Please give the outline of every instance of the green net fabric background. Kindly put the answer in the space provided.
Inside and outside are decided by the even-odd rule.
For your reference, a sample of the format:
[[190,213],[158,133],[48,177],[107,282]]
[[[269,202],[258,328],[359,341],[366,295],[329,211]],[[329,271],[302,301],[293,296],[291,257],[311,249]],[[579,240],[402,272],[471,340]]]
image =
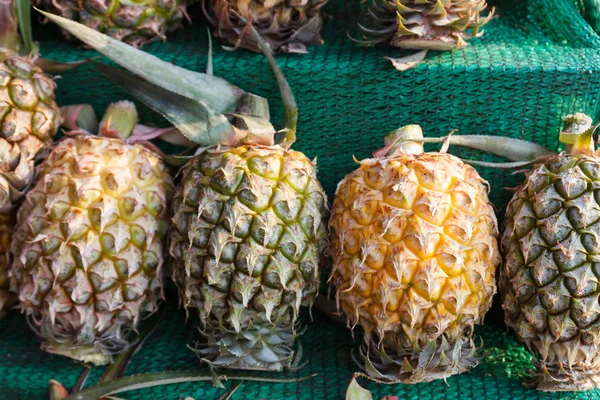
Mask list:
[[[337,183],[355,167],[352,156],[362,159],[380,147],[385,133],[408,123],[420,123],[428,136],[441,136],[456,128],[463,134],[490,134],[525,138],[556,149],[561,120],[566,114],[581,111],[600,118],[600,38],[593,29],[599,14],[594,0],[513,0],[496,2],[499,17],[485,26],[486,34],[464,50],[441,54],[432,52],[424,63],[411,71],[397,72],[383,56],[399,57],[408,53],[385,47],[368,48],[356,46],[347,36],[347,31],[357,34],[354,27],[363,4],[358,0],[330,0],[323,35],[327,45],[311,48],[308,55],[282,55],[277,58],[296,95],[300,109],[299,138],[295,148],[318,160],[319,176],[331,199]],[[388,394],[410,399],[517,399],[600,398],[600,391],[575,394],[546,394],[523,388],[521,382],[532,366],[530,355],[503,326],[501,311],[496,303],[484,325],[475,332],[483,340],[482,363],[470,372],[444,381],[415,385],[379,385],[363,382],[377,400]],[[306,366],[298,372],[262,376],[300,377],[315,373],[317,377],[300,383],[280,384],[244,383],[232,399],[342,399],[352,373],[358,371],[349,354],[356,345],[349,331],[314,309],[313,320],[301,338]],[[84,368],[71,360],[41,352],[36,338],[21,315],[15,311],[0,323],[0,399],[46,399],[48,379],[54,378],[71,388]],[[127,374],[201,368],[196,356],[186,347],[199,338],[193,316],[186,324],[185,313],[177,308],[176,296],[169,290],[167,318],[132,361]],[[226,52],[217,45],[214,56],[215,72],[247,90],[270,99],[274,121],[281,121],[283,109],[264,57],[246,51]],[[129,97],[88,64],[64,74],[58,82],[58,100],[61,105],[88,102],[100,113],[109,102]],[[188,69],[203,71],[207,60],[207,33],[198,8],[191,8],[194,24],[170,36],[168,42],[149,45],[145,50]],[[225,391],[213,388],[208,381],[141,390],[118,395],[124,399],[217,399]],[[98,55],[64,39],[53,25],[39,25],[34,32],[45,57],[67,62]],[[491,197],[501,216],[512,193],[504,189],[518,184],[523,175],[497,170],[478,168],[491,185]],[[141,121],[166,126],[165,121],[144,107]],[[456,155],[492,161],[494,157],[452,148]],[[87,384],[95,384],[103,369],[94,369]]]

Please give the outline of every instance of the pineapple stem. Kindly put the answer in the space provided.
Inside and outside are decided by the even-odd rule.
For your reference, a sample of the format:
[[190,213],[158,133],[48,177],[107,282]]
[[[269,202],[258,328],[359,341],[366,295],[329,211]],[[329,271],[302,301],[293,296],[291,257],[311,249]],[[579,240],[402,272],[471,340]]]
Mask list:
[[415,155],[422,154],[424,150],[421,140],[423,140],[423,133],[421,127],[418,125],[407,125],[388,134],[384,139],[385,147],[382,149],[374,153],[374,157],[380,157],[391,156],[397,154],[413,154]]
[[18,27],[16,11],[16,3],[12,0],[0,0],[0,48],[2,48],[17,52],[19,42]]
[[[269,45],[250,23],[250,29],[255,36],[259,46],[267,58],[279,87],[284,106],[284,120],[283,124],[287,133],[284,139],[280,144],[283,148],[290,148],[296,139],[296,134],[298,118],[298,107],[294,96],[290,86],[274,58],[273,53]],[[249,23],[244,17],[232,10],[231,12],[239,18],[241,22],[247,24]]]
[[586,154],[591,155],[594,151],[594,147],[593,134],[598,125],[592,127],[593,120],[588,116],[582,113],[577,113],[573,115],[568,115],[565,119],[563,130],[560,133],[559,141],[565,145],[565,151],[569,154]]
[[138,124],[138,115],[135,105],[129,101],[120,101],[118,102],[109,104],[103,117],[100,123],[100,131],[99,136],[106,137],[119,138],[125,141],[133,132],[134,127]]

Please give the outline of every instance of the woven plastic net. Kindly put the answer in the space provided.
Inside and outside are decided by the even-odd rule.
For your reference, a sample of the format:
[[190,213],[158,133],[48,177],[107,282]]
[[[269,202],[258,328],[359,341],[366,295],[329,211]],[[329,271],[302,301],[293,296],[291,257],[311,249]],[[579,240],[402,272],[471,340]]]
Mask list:
[[[419,67],[402,73],[396,71],[384,56],[400,57],[409,53],[386,47],[359,47],[348,38],[347,32],[358,34],[354,28],[364,4],[358,0],[330,0],[323,35],[327,45],[311,48],[309,55],[282,55],[277,58],[297,97],[301,114],[296,149],[318,159],[319,175],[331,199],[337,183],[355,167],[352,157],[365,158],[381,146],[384,134],[405,124],[419,123],[429,136],[441,136],[456,128],[463,134],[489,134],[525,138],[555,149],[562,118],[567,114],[580,111],[599,118],[600,74],[600,38],[592,28],[599,14],[592,0],[513,0],[496,2],[499,16],[485,27],[486,34],[461,51],[430,54]],[[483,339],[482,363],[469,373],[427,384],[386,386],[363,382],[377,400],[388,394],[410,399],[537,399],[566,398],[522,388],[521,381],[533,364],[526,350],[504,326],[500,309],[496,303],[484,326],[475,331]],[[357,344],[347,329],[316,311],[302,340],[306,366],[298,372],[260,376],[299,377],[317,373],[315,378],[298,383],[282,384],[243,383],[232,399],[342,399],[353,372],[358,371],[349,354]],[[67,359],[43,353],[23,317],[14,311],[0,325],[0,399],[46,399],[48,379],[57,379],[67,387],[73,386],[84,367]],[[175,296],[169,296],[168,316],[134,358],[127,374],[201,368],[196,357],[186,346],[199,338],[193,317],[186,323],[185,312],[178,310]],[[215,73],[249,91],[269,98],[275,122],[284,114],[265,57],[245,51],[227,52],[216,46],[214,57]],[[88,102],[100,112],[109,102],[129,97],[110,83],[90,63],[65,74],[59,81],[58,100],[61,105]],[[208,36],[198,8],[191,8],[194,24],[170,36],[169,42],[149,45],[145,50],[188,69],[203,71],[207,60]],[[206,381],[141,390],[118,395],[126,399],[217,399],[225,392]],[[44,56],[62,61],[72,61],[98,55],[71,42],[65,42],[55,26],[43,25],[34,30]],[[491,183],[491,197],[501,216],[512,193],[503,188],[516,186],[523,177],[504,171],[480,168],[480,173]],[[167,123],[147,109],[142,109],[142,122],[163,125]],[[456,155],[491,161],[496,158],[453,148]],[[600,398],[600,391],[568,395],[569,398]],[[87,384],[96,383],[103,369],[93,369]]]

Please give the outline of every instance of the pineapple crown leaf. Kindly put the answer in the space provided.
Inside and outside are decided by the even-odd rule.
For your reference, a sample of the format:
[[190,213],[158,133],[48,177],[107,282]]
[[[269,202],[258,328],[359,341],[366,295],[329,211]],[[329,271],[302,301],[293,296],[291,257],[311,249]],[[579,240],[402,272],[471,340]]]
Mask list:
[[202,103],[167,90],[117,68],[102,64],[101,72],[105,75],[114,83],[122,87],[132,95],[141,101],[150,108],[162,115],[177,128],[186,139],[201,146],[208,146],[216,144],[228,144],[236,141],[237,133],[230,121],[222,114],[214,114]]
[[[204,370],[200,371],[175,371],[152,373],[148,373],[124,377],[100,383],[94,386],[69,395],[65,400],[74,400],[93,399],[100,398],[137,389],[154,387],[185,382],[214,381],[214,375],[209,371]],[[291,383],[304,381],[313,378],[316,374],[309,375],[304,377],[288,379],[282,378],[267,378],[238,374],[222,374],[217,378],[227,380],[249,381],[275,383]]]
[[86,60],[78,60],[73,62],[69,62],[65,63],[54,60],[42,58],[36,58],[34,61],[35,65],[42,69],[45,73],[58,73],[67,72],[87,62]]
[[97,135],[102,137],[117,138],[128,144],[138,144],[159,155],[166,162],[174,166],[183,166],[192,156],[185,153],[177,155],[166,155],[156,146],[148,141],[157,138],[182,147],[195,147],[196,145],[185,138],[178,129],[173,127],[163,128],[152,127],[138,124],[138,115],[135,105],[128,101],[119,101],[109,105],[100,123],[91,105],[87,104],[74,105],[61,107],[62,125],[65,129],[64,134],[72,137],[80,135]]
[[20,53],[27,56],[33,52],[37,52],[34,45],[31,24],[31,5],[30,0],[14,0],[15,2],[16,11],[18,22],[18,26],[21,38],[21,42],[22,48],[20,49]]
[[99,126],[97,117],[92,106],[88,104],[80,104],[76,105],[64,106],[60,108],[60,112],[62,120],[62,127],[68,130],[84,130],[93,134],[97,134]]
[[443,143],[447,141],[450,145],[456,145],[492,153],[503,157],[515,162],[530,162],[540,157],[557,154],[541,146],[524,140],[511,138],[487,135],[454,135],[450,137],[424,138],[417,141],[425,143]]
[[[257,144],[272,144],[273,139],[265,140],[266,134],[275,131],[263,109],[268,107],[266,100],[243,91],[223,79],[212,76],[212,56],[209,55],[208,74],[192,72],[165,62],[155,57],[70,20],[40,11],[46,17],[134,74],[129,74],[117,68],[102,65],[102,72],[133,95],[174,124],[187,139],[201,146],[208,146],[220,144],[232,146],[262,138]],[[271,50],[254,29],[249,25],[268,58],[280,87],[285,107],[285,119],[286,135],[280,146],[287,148],[294,142],[298,111],[296,103],[290,88],[275,61]],[[229,121],[228,116],[235,121],[242,121],[242,127],[236,126]],[[246,100],[251,97],[255,99],[250,104],[258,109],[249,108]]]
[[[495,168],[517,168],[543,162],[558,153],[531,142],[512,138],[481,135],[483,136],[453,136],[451,143],[480,150],[504,157],[514,162],[511,163],[493,163],[470,160],[463,160],[469,164]],[[576,154],[591,155],[595,153],[594,134],[600,123],[592,126],[592,118],[582,113],[565,116],[564,126],[560,133],[559,140],[565,147],[566,154]],[[424,140],[428,142],[440,142],[439,138]]]
[[372,400],[373,398],[370,392],[366,389],[360,386],[356,380],[356,376],[353,376],[347,389],[346,393],[345,400]]
[[212,37],[209,29],[207,27],[208,39],[208,46],[209,44],[208,57],[206,71],[206,75],[212,76],[214,75],[213,71],[213,67],[212,46]]
[[503,163],[487,162],[475,160],[467,159],[462,159],[462,161],[468,164],[478,166],[491,168],[504,169],[511,169],[529,166],[535,163],[537,161],[520,161]]
[[[509,159],[511,162],[502,163],[486,162],[467,159],[462,160],[467,163],[473,165],[493,168],[508,169],[523,167],[539,162],[557,154],[556,152],[547,149],[542,146],[524,140],[487,135],[453,135],[456,130],[451,131],[447,136],[434,138],[424,138],[420,125],[408,125],[389,134],[385,137],[385,147],[375,152],[374,157],[384,157],[399,153],[419,154],[423,152],[423,143],[443,143],[439,153],[446,153],[451,145],[457,145],[487,152]],[[590,128],[591,122],[587,125],[580,119],[572,119],[573,128],[565,128],[561,134],[561,138],[565,131],[569,134],[569,138],[576,147],[575,142],[579,143],[579,153],[583,152],[582,148],[589,149],[592,135],[597,126]],[[585,134],[575,132],[575,127],[581,131],[585,131]],[[585,154],[590,154],[590,150],[585,150]],[[576,150],[566,149],[571,153]]]
[[274,76],[279,86],[281,95],[284,105],[284,121],[283,123],[285,134],[284,140],[279,144],[285,148],[290,148],[296,139],[296,134],[298,118],[298,106],[292,91],[280,68],[275,60],[274,56],[269,44],[265,41],[252,24],[248,22],[245,18],[233,10],[230,12],[237,16],[241,22],[247,24],[254,35],[258,45],[266,57],[272,70]]
[[161,88],[210,106],[209,112],[213,115],[234,111],[238,102],[244,91],[224,79],[210,75],[187,70],[160,59],[134,47],[103,34],[76,22],[53,14],[36,9],[40,13],[53,22],[88,45],[139,77]]
[[49,384],[49,396],[50,400],[63,400],[68,397],[69,393],[69,391],[59,382],[53,379],[50,379]]

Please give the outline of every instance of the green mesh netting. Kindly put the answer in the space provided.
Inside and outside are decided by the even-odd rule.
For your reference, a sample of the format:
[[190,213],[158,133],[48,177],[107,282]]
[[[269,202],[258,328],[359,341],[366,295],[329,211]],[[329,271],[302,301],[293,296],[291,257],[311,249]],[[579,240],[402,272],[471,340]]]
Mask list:
[[[594,0],[513,0],[496,2],[499,17],[485,26],[486,34],[464,50],[444,54],[432,53],[421,66],[403,73],[396,72],[384,56],[401,56],[409,53],[386,47],[366,48],[355,45],[347,36],[347,32],[356,33],[355,22],[363,6],[359,0],[330,0],[323,35],[327,45],[310,49],[308,56],[284,55],[277,58],[296,95],[301,113],[296,149],[318,159],[320,177],[330,197],[341,177],[356,167],[351,157],[364,158],[381,146],[383,135],[401,125],[419,122],[428,135],[441,136],[456,128],[463,134],[490,134],[526,138],[555,149],[562,117],[578,110],[600,118],[600,38],[584,17],[598,15]],[[513,399],[600,398],[600,392],[552,395],[524,389],[520,382],[532,365],[530,356],[502,324],[501,311],[496,303],[485,325],[475,331],[484,341],[482,364],[471,372],[442,381],[411,386],[366,384],[377,400],[387,394],[412,399]],[[314,379],[296,384],[272,384],[244,383],[232,399],[342,399],[352,373],[358,370],[349,357],[354,345],[350,332],[317,312],[302,339],[307,364],[300,372],[280,374],[286,378],[318,373]],[[47,381],[53,377],[71,388],[84,367],[64,358],[43,353],[38,348],[38,342],[21,315],[14,312],[0,324],[0,399],[47,399]],[[196,357],[186,346],[199,338],[193,318],[186,325],[184,312],[178,310],[175,296],[169,296],[168,317],[132,361],[127,374],[156,371],[200,368]],[[214,55],[215,73],[254,93],[270,99],[275,122],[282,118],[282,107],[264,57],[244,51],[229,53],[217,47]],[[124,92],[113,86],[89,64],[64,74],[59,81],[58,100],[61,105],[88,102],[100,113],[109,102],[128,97]],[[190,9],[195,24],[171,36],[168,43],[155,43],[144,49],[164,59],[193,70],[203,71],[207,58],[207,33],[198,8]],[[147,389],[119,395],[123,399],[217,399],[225,391],[212,388],[208,382]],[[65,42],[53,25],[38,26],[34,33],[44,56],[66,62],[97,55],[73,43]],[[512,194],[502,188],[516,186],[522,177],[503,171],[479,168],[482,175],[491,182],[491,198],[501,214]],[[143,108],[142,122],[166,125],[165,121]],[[457,155],[493,161],[494,157],[452,148]],[[102,371],[94,369],[87,384],[95,384]]]

